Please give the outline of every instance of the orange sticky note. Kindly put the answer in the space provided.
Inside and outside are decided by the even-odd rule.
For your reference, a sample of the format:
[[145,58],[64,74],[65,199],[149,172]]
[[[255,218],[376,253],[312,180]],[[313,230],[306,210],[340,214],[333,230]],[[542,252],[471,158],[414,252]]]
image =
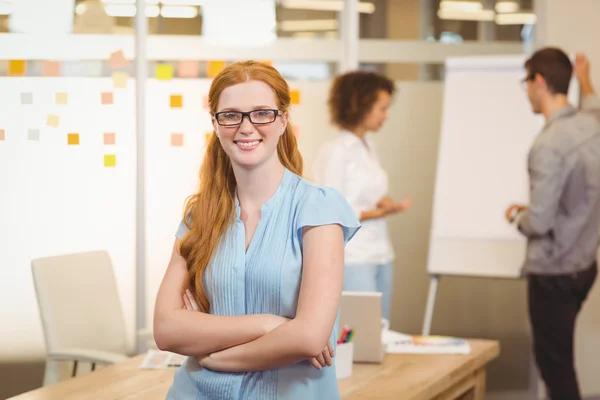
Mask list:
[[104,156],[104,166],[107,167],[116,167],[116,155],[114,154],[107,154],[105,155]]
[[182,78],[194,78],[198,76],[199,72],[199,62],[192,60],[184,60],[179,62],[178,69],[178,76]]
[[79,145],[79,134],[77,133],[70,133],[67,135],[67,139],[68,145]]
[[300,91],[298,90],[291,90],[290,93],[291,100],[291,104],[300,104],[301,97],[300,95]]
[[55,96],[55,100],[56,104],[63,105],[69,104],[68,103],[68,94],[64,92],[57,92]]
[[209,108],[209,100],[208,95],[204,95],[203,98],[203,108],[206,110],[210,109]]
[[160,64],[156,66],[156,78],[159,80],[171,80],[173,76],[173,68],[171,65],[167,64]]
[[102,92],[101,95],[101,104],[106,105],[112,105],[113,103],[113,93],[111,92]]
[[24,60],[9,60],[9,64],[8,73],[9,76],[25,76],[26,72],[26,61]]
[[128,65],[128,62],[124,55],[124,54],[122,50],[117,50],[119,51],[112,52],[109,59],[109,64],[112,69],[118,69],[124,67]]
[[207,74],[206,72],[207,77],[213,78],[219,74],[225,67],[227,62],[223,61],[209,61],[207,64]]
[[113,82],[113,86],[116,88],[125,88],[127,85],[127,83],[129,76],[127,73],[118,71],[119,72],[114,72],[112,75]]
[[173,108],[179,108],[183,107],[183,96],[181,95],[171,95],[170,98],[170,106]]
[[114,145],[116,142],[116,137],[115,133],[104,133],[103,138],[103,144],[106,145]]
[[4,129],[0,129],[0,141],[5,141],[5,131]]
[[171,146],[175,147],[179,147],[183,146],[184,141],[184,137],[183,134],[179,133],[175,133],[171,134]]
[[293,124],[292,127],[292,131],[294,135],[297,139],[299,139],[301,134],[301,129],[299,125]]
[[57,77],[61,75],[61,66],[60,62],[45,60],[47,61],[43,61],[42,72],[43,76],[50,77]]
[[46,125],[52,127],[57,128],[59,124],[60,119],[59,116],[53,115],[48,115]]

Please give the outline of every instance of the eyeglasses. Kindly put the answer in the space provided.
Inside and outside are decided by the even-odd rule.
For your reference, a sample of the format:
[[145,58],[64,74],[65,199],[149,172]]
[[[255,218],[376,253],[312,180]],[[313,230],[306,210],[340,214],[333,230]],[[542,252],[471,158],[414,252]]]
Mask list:
[[265,124],[269,124],[275,121],[277,117],[283,113],[279,110],[273,109],[263,109],[261,110],[256,110],[247,112],[235,111],[227,111],[215,113],[214,117],[218,124],[222,126],[235,126],[239,125],[243,122],[243,118],[246,116],[252,124],[260,125]]

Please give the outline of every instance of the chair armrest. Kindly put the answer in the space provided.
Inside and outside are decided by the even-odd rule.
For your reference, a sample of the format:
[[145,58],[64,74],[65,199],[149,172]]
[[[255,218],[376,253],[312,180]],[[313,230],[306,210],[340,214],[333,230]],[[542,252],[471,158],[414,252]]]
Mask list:
[[129,357],[125,355],[117,353],[96,350],[77,348],[69,348],[65,349],[59,349],[47,354],[48,358],[59,361],[81,361],[100,364],[115,364],[127,360]]

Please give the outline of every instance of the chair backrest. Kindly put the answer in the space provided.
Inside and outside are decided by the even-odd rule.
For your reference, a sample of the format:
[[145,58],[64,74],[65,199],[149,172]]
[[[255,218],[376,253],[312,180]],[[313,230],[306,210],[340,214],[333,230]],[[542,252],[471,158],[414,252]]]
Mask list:
[[127,354],[127,342],[125,324],[112,264],[108,253],[104,251],[96,251],[57,256],[32,260],[32,270],[37,299],[43,328],[47,351],[52,352],[59,349],[74,348],[108,351],[123,354]]

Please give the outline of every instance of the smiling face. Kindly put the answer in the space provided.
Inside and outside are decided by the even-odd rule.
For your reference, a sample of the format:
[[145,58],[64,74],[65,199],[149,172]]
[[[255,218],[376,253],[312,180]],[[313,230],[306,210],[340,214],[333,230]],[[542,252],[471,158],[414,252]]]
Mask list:
[[[277,147],[280,136],[284,133],[287,122],[287,114],[276,115],[273,122],[259,123],[273,120],[272,112],[267,110],[279,110],[274,90],[269,85],[261,81],[252,80],[228,87],[221,92],[218,102],[217,113],[224,113],[219,115],[219,122],[213,117],[213,125],[222,146],[234,166],[246,169],[252,169],[271,162],[277,162]],[[218,124],[228,124],[236,122],[236,116],[235,112],[253,112],[250,117],[246,114],[239,125],[225,126]],[[251,117],[254,123],[250,122]]]

